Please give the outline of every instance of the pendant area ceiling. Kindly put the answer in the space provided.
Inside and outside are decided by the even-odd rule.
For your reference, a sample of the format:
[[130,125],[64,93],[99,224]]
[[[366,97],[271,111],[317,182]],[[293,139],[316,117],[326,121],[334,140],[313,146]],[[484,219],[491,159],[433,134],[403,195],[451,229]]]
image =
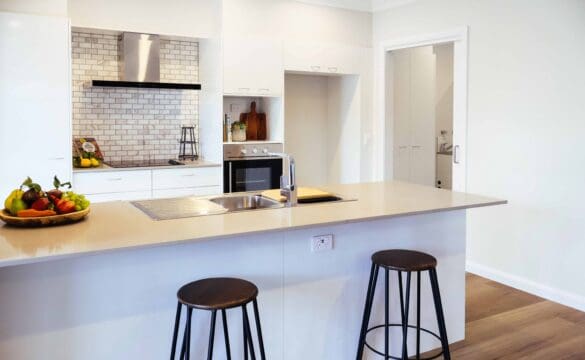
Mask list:
[[361,11],[373,12],[380,11],[402,6],[413,3],[418,0],[297,0],[297,1],[310,4],[334,7],[339,8]]

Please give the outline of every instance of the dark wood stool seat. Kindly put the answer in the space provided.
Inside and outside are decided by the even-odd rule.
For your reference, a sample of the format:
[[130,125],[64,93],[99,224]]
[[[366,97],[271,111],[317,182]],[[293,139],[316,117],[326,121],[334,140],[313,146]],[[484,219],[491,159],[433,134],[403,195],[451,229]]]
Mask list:
[[190,343],[192,314],[194,309],[210,311],[211,315],[207,359],[211,360],[213,356],[214,341],[217,313],[221,313],[227,360],[231,360],[231,353],[226,310],[240,307],[242,313],[244,356],[245,360],[250,356],[252,360],[256,360],[256,356],[250,323],[250,319],[247,310],[247,304],[252,304],[257,337],[261,360],[266,360],[257,301],[258,289],[253,283],[242,279],[232,278],[208,278],[195,281],[182,286],[177,293],[177,306],[170,359],[174,360],[178,339],[182,307],[187,307],[187,316],[179,358],[181,360],[190,360],[191,347]]
[[413,271],[425,271],[437,267],[437,261],[435,257],[425,253],[417,251],[397,249],[393,249],[391,250],[385,250],[376,252],[372,256],[372,262],[375,264],[388,269],[398,271],[404,271],[408,272]]
[[258,288],[252,283],[243,279],[231,278],[208,278],[192,282],[185,285],[180,288],[177,294],[178,301],[184,305],[204,310],[216,310],[227,309],[244,305],[250,302],[256,298],[258,294]]

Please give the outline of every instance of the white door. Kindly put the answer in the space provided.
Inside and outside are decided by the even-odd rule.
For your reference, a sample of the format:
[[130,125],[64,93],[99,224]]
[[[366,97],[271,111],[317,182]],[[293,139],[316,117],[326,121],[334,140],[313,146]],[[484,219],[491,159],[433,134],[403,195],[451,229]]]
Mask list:
[[467,127],[467,39],[463,40],[454,41],[453,60],[453,153],[452,176],[452,190],[466,192],[466,149]]
[[406,181],[410,181],[410,158],[411,150],[410,95],[411,91],[410,72],[410,53],[407,51],[398,51],[392,53],[393,75],[393,100],[394,136],[394,168],[393,175],[395,180]]
[[17,187],[28,175],[45,187],[51,186],[53,176],[57,175],[64,181],[70,180],[71,166],[70,61],[70,41],[69,22],[65,18],[5,13],[0,13],[0,167],[2,175],[0,183],[0,196],[4,197],[12,189]]

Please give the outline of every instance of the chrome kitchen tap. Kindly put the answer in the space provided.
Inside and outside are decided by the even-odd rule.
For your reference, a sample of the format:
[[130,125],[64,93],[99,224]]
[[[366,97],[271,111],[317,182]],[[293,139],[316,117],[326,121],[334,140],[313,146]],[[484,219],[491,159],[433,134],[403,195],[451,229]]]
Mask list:
[[288,171],[284,171],[280,178],[280,194],[286,197],[286,206],[289,207],[296,206],[298,202],[297,197],[297,192],[295,172],[295,163],[294,159],[290,154],[282,153],[270,153],[271,156],[276,156],[281,157],[287,159],[288,165]]

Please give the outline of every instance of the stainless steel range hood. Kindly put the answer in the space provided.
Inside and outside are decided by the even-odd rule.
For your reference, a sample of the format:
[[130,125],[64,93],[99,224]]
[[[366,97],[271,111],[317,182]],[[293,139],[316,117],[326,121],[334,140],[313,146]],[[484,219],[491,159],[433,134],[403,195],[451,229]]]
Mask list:
[[164,83],[160,82],[160,37],[157,35],[125,32],[120,35],[118,43],[119,65],[119,76],[120,80],[92,80],[92,86],[114,87],[155,88],[174,89],[184,89],[201,90],[201,84],[169,83]]

